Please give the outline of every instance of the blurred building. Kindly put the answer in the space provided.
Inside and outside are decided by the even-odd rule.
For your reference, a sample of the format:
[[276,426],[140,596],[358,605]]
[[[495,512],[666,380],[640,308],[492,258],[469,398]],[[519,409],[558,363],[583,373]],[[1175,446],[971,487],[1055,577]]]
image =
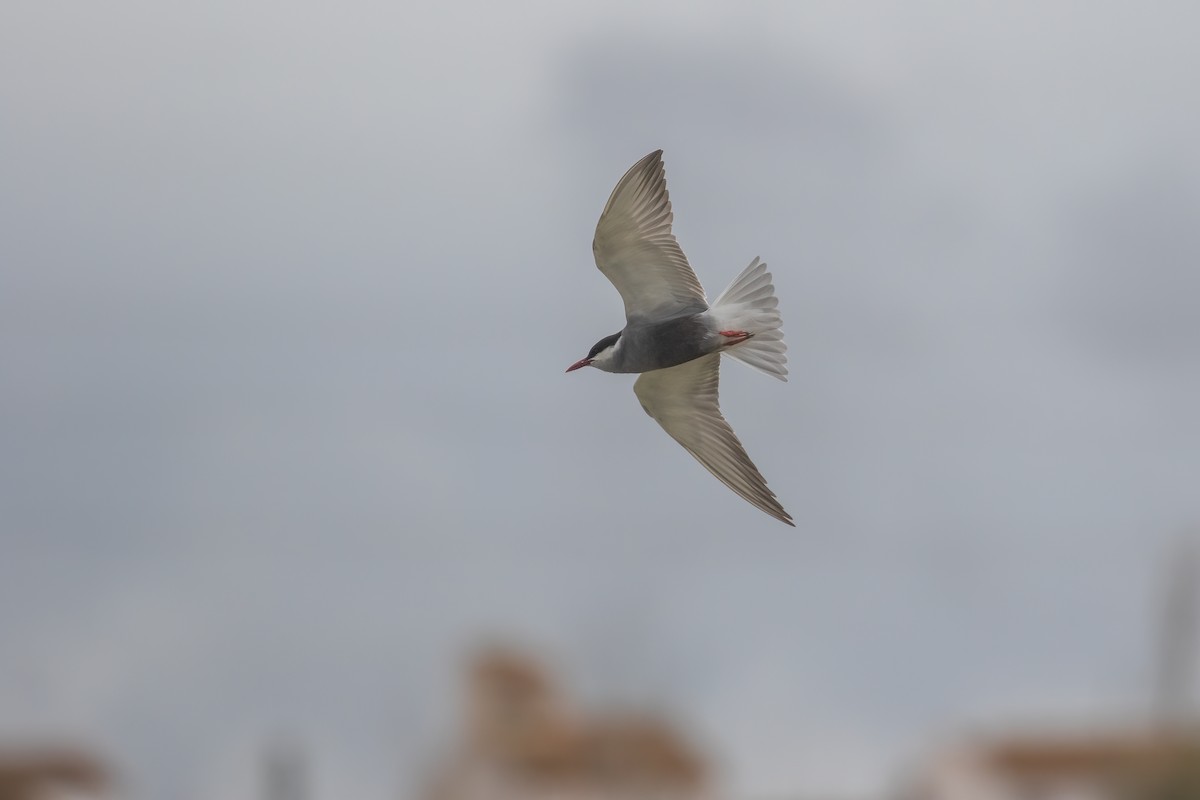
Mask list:
[[1197,643],[1200,639],[1200,549],[1189,537],[1170,555],[1158,639],[1155,701],[1146,724],[1104,729],[1082,729],[1073,735],[1034,733],[968,739],[933,755],[903,793],[906,800],[1200,800],[1200,718],[1190,692],[1196,672]]
[[470,668],[467,680],[467,712],[463,736],[437,773],[426,795],[429,800],[621,800],[694,800],[708,797],[706,764],[680,732],[665,721],[649,715],[624,713],[590,714],[574,709],[540,665],[518,653],[494,650],[480,656]]
[[97,800],[110,797],[114,781],[109,768],[92,755],[71,748],[21,748],[7,749],[0,747],[0,800]]
[[901,795],[907,800],[1200,800],[1200,732],[1164,729],[1138,732],[1086,732],[1075,735],[1038,735],[1014,736],[966,741],[934,756]]

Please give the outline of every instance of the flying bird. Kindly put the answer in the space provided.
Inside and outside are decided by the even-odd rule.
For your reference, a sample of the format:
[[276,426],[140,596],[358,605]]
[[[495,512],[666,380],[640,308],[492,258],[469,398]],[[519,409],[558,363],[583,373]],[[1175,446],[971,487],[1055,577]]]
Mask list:
[[725,354],[782,381],[787,381],[786,351],[772,279],[766,264],[756,257],[711,305],[671,230],[673,218],[660,149],[639,160],[618,182],[601,215],[592,244],[597,267],[614,285],[625,303],[625,328],[596,342],[586,357],[569,366],[567,373],[588,366],[615,373],[641,373],[633,388],[644,410],[712,474],[748,502],[789,526],[793,523],[721,413],[718,400],[720,355]]

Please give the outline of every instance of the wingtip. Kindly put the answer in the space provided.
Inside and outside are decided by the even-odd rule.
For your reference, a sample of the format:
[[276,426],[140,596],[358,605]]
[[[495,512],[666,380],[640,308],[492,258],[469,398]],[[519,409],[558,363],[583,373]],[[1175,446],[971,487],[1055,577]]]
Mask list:
[[655,163],[661,164],[664,151],[660,148],[649,153],[638,161],[639,164]]
[[774,518],[792,527],[796,527],[795,523],[792,517],[779,503],[773,492],[768,489],[771,495],[772,502],[769,507],[765,506],[758,506],[764,511]]

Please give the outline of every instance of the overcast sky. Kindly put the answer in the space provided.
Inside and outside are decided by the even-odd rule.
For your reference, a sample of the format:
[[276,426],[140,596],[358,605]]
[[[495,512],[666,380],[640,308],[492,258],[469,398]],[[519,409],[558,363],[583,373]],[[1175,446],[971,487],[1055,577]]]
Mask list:
[[[1153,670],[1153,627],[1168,544],[1200,523],[1200,110],[1195,98],[1200,14],[1193,3],[812,2],[750,5],[638,2],[488,4],[7,1],[0,15],[0,740],[82,740],[112,756],[134,796],[229,800],[256,797],[256,754],[282,731],[309,748],[319,797],[393,798],[455,731],[454,692],[462,657],[482,640],[515,640],[548,657],[592,703],[654,706],[678,718],[717,761],[734,797],[821,790],[871,792],[945,734],[967,726],[1122,717],[1145,709]],[[663,147],[680,242],[712,296],[757,254],[772,266],[790,348],[791,381],[784,385],[730,362],[722,372],[722,408],[799,527],[783,527],[717,484],[640,411],[627,376],[562,370],[622,323],[620,298],[591,262],[591,232],[611,188],[631,163]]]

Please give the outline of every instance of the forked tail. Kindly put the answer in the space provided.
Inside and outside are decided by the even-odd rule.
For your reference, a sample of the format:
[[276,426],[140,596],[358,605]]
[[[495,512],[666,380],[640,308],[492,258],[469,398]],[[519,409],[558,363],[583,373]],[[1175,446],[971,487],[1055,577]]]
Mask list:
[[774,291],[771,274],[767,271],[767,265],[756,257],[733,281],[711,306],[710,313],[722,330],[743,331],[752,334],[750,338],[724,349],[723,353],[780,380],[787,381],[786,348],[781,327],[782,321]]

